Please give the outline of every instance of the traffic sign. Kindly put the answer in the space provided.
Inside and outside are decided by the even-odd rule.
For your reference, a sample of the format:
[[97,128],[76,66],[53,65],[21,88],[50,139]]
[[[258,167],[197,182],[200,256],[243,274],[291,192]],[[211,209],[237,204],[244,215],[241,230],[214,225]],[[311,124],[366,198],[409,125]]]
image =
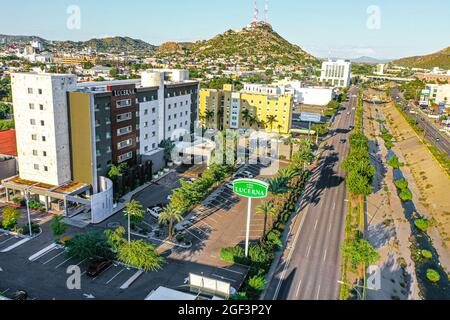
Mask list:
[[269,186],[268,184],[262,181],[251,179],[238,179],[233,182],[233,189],[235,194],[248,198],[257,199],[266,198],[268,194],[268,190]]

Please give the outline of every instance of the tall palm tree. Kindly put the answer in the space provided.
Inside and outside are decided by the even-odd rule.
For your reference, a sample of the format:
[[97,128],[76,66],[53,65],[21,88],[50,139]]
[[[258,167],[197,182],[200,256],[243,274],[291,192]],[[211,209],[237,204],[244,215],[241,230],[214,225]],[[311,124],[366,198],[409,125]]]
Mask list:
[[282,128],[283,128],[281,124],[280,124],[277,126],[279,135],[281,135],[281,132]]
[[242,116],[242,120],[247,124],[248,124],[251,118],[250,113],[250,111],[248,110],[244,110],[244,112],[243,110],[241,114]]
[[207,124],[208,127],[211,128],[211,121],[214,117],[214,112],[209,110],[205,112],[205,117]]
[[259,214],[264,215],[264,225],[263,238],[265,238],[267,230],[267,223],[269,215],[272,219],[271,220],[273,221],[277,214],[277,212],[273,206],[274,205],[270,202],[264,202],[264,203],[258,206],[256,210],[256,213]]
[[251,116],[250,115],[249,123],[249,127],[252,128],[253,128],[255,124],[257,124],[258,121],[255,117]]
[[270,128],[271,133],[273,130],[273,125],[277,122],[277,118],[274,115],[270,115],[266,117],[266,123]]
[[128,219],[128,241],[130,244],[131,240],[131,222],[136,223],[140,223],[143,219],[145,215],[145,212],[142,205],[139,201],[133,199],[127,204],[125,209],[124,212]]
[[159,223],[163,223],[168,222],[169,240],[173,239],[172,238],[173,225],[174,221],[179,222],[183,220],[183,217],[180,211],[176,210],[173,206],[169,205],[163,211],[159,217]]

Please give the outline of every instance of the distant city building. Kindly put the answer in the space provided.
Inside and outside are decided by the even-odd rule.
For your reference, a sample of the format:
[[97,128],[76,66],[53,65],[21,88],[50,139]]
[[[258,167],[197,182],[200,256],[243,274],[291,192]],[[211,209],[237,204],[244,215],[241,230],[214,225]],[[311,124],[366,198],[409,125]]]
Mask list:
[[[289,134],[291,126],[291,120],[294,103],[294,98],[293,94],[282,93],[276,88],[271,89],[267,87],[259,92],[238,92],[230,85],[225,85],[223,90],[202,89],[200,92],[200,108],[199,117],[202,124],[207,127],[221,130],[226,129],[264,129],[269,132],[284,134]],[[244,112],[248,113],[248,117],[246,117]],[[268,119],[273,119],[272,123]]]
[[450,84],[450,72],[445,72],[447,73],[416,73],[414,76],[418,79],[424,82],[437,82]]
[[350,61],[346,60],[339,60],[335,61],[330,60],[323,62],[322,67],[320,81],[325,84],[334,87],[348,87],[351,83],[351,77],[352,65]]
[[433,103],[444,108],[450,108],[450,84],[427,84],[426,89],[422,91],[420,101],[420,105],[425,106],[429,106]]
[[384,75],[384,74],[386,70],[387,65],[385,64],[377,64],[375,74],[380,75]]

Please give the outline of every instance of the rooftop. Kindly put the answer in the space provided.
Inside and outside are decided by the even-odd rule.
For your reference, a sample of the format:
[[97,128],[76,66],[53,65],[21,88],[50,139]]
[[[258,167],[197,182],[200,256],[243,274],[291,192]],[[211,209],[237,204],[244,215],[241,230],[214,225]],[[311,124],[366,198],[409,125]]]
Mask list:
[[0,131],[0,155],[13,156],[17,156],[16,135],[16,134],[15,130],[12,129],[8,130]]

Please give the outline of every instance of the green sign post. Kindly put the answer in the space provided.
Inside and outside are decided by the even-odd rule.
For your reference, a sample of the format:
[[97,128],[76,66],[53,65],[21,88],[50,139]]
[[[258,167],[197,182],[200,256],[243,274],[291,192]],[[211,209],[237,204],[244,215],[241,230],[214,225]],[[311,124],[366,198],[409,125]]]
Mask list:
[[244,197],[248,198],[248,207],[247,220],[246,235],[245,254],[248,258],[249,246],[250,229],[251,217],[252,203],[252,199],[259,199],[266,198],[268,194],[268,190],[269,186],[267,183],[257,180],[251,179],[238,179],[233,182],[233,189],[235,194]]

